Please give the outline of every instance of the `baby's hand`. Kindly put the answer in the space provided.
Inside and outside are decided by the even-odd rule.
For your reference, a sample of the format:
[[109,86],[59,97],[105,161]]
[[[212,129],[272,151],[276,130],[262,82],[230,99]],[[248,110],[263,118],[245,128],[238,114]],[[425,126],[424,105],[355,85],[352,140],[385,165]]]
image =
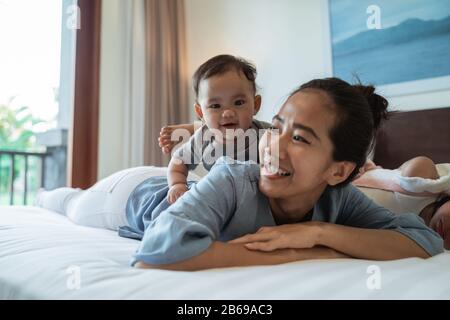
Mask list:
[[176,142],[171,140],[171,135],[173,131],[174,130],[172,126],[166,126],[161,129],[160,134],[158,139],[159,145],[162,150],[163,154],[170,154],[170,153],[173,148]]
[[172,125],[166,126],[161,129],[160,134],[158,139],[159,145],[162,150],[163,154],[170,154],[173,148],[176,144],[180,142],[181,141],[172,141],[171,138],[173,132],[177,129],[183,129],[188,130],[192,135],[194,131],[194,125],[192,124],[181,124],[179,125]]
[[181,184],[176,184],[171,187],[168,192],[167,198],[169,203],[172,204],[177,201],[177,199],[183,195],[188,189],[187,185],[185,184],[179,183]]

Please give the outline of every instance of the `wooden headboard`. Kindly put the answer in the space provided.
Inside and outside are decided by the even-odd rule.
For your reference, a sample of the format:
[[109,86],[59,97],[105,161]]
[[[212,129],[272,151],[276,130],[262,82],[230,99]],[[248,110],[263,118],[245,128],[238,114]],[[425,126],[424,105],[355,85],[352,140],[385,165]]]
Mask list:
[[426,156],[434,160],[435,163],[450,163],[450,108],[444,108],[405,112],[391,112],[388,120],[384,120],[378,133],[374,154],[374,162],[379,165],[385,168],[392,169],[399,167],[403,162],[417,156]]

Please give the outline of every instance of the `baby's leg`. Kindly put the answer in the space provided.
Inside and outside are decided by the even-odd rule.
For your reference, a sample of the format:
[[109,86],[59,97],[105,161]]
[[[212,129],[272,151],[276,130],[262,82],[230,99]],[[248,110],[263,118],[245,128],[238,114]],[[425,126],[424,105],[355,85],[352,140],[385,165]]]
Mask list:
[[424,156],[420,156],[412,159],[404,163],[399,169],[402,176],[407,177],[419,177],[427,179],[436,179],[440,178],[435,165],[432,160]]

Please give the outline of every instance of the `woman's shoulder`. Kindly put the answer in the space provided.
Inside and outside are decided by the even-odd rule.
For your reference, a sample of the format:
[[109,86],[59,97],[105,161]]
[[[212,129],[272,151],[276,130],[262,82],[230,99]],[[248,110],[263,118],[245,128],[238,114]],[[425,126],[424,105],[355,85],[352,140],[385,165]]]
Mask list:
[[350,183],[346,185],[336,187],[328,186],[321,196],[315,206],[314,215],[315,219],[317,219],[328,222],[342,224],[346,225],[351,224],[350,221],[359,220],[366,220],[369,214],[384,211],[387,215],[387,210],[376,205],[360,191]]
[[371,202],[360,190],[351,184],[347,184],[345,185],[336,187],[328,186],[322,195],[319,201],[323,203],[326,203],[330,206],[335,208],[335,210],[339,210],[344,208],[350,205],[361,204],[361,202],[367,203],[367,201]]
[[341,197],[339,198],[346,197],[351,197],[355,196],[364,195],[359,189],[350,183],[340,186],[333,187],[329,186],[328,187],[325,192],[334,197]]

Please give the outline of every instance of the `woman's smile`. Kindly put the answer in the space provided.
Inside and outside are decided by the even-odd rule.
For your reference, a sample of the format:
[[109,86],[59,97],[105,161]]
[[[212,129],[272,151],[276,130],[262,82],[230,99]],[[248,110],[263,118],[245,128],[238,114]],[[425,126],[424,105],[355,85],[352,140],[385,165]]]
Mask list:
[[277,169],[277,167],[270,165],[265,164],[262,169],[260,174],[267,178],[272,179],[279,179],[286,178],[291,176],[291,173],[283,170],[281,169]]
[[263,160],[263,164],[261,170],[261,175],[270,179],[280,179],[289,177],[292,175],[292,171],[289,170],[278,165],[279,162],[278,159],[274,159],[271,155],[269,151],[269,148],[265,148]]

